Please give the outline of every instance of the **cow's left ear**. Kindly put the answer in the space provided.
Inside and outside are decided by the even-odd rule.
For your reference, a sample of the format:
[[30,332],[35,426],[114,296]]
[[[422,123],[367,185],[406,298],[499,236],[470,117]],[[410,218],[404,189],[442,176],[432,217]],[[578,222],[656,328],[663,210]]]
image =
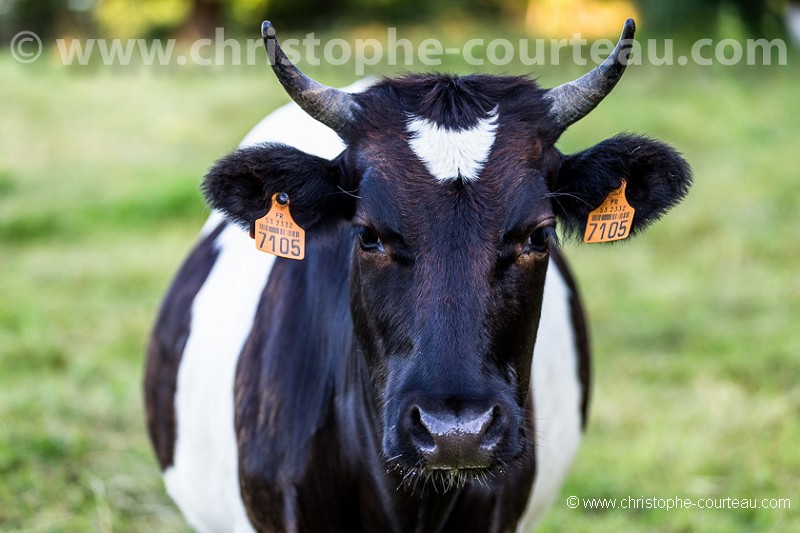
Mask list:
[[641,231],[684,198],[691,183],[691,168],[678,152],[661,142],[644,137],[631,135],[618,135],[581,152],[566,156],[557,177],[549,184],[553,197],[553,207],[566,233],[581,236],[585,230],[589,213],[601,205],[610,192],[620,187],[623,179],[627,182],[626,199],[635,210],[631,234]]
[[291,213],[294,220],[307,231],[314,231],[351,216],[354,210],[354,196],[343,193],[340,188],[341,168],[337,160],[328,160],[285,145],[268,143],[237,150],[219,160],[210,170],[204,179],[202,187],[206,199],[210,206],[223,212],[229,220],[247,229],[259,218],[266,214],[270,207],[273,194],[283,191],[289,195]]

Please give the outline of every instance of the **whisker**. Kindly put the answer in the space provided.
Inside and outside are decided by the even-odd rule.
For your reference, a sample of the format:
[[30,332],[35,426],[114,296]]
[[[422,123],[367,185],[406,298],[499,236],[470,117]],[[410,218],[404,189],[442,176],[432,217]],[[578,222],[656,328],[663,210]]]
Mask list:
[[339,185],[337,185],[337,188],[342,192],[352,197],[357,199],[361,199],[361,197],[355,194],[353,193],[359,189],[353,189],[355,190],[351,191],[346,190]]
[[575,194],[557,191],[553,191],[544,195],[545,198],[550,198],[554,199],[558,202],[558,197],[569,197],[581,202],[590,207],[592,206],[588,201]]

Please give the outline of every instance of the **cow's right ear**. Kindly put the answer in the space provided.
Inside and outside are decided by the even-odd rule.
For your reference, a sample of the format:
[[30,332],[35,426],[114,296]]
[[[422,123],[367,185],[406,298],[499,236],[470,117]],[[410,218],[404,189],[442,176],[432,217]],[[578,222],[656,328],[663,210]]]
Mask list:
[[623,178],[626,183],[625,194],[628,202],[636,210],[631,226],[631,235],[636,235],[684,198],[692,182],[690,167],[681,155],[671,147],[659,141],[636,135],[621,134],[601,142],[579,153],[565,156],[560,171],[549,183],[554,201],[554,209],[565,232],[579,237],[584,235],[590,213],[601,205],[612,191],[621,187]]
[[339,187],[341,171],[337,162],[312,155],[282,144],[267,143],[237,150],[219,160],[205,176],[202,187],[205,198],[212,208],[220,210],[233,222],[247,229],[269,210],[272,196],[278,191],[289,194],[292,217],[306,231],[317,230],[327,225],[352,216],[355,208],[354,197],[344,193]]

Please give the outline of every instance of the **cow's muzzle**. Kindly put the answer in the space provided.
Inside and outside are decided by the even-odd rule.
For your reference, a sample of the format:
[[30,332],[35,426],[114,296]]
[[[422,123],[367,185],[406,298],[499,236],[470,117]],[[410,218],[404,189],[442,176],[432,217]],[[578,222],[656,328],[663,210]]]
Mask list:
[[502,417],[498,406],[493,406],[483,412],[468,411],[458,414],[445,410],[427,410],[415,404],[411,408],[406,420],[406,429],[412,444],[424,459],[427,467],[433,469],[488,468],[492,462],[492,452],[497,448],[501,432],[497,430],[502,426]]
[[518,417],[511,405],[501,401],[489,402],[442,402],[408,401],[398,412],[399,423],[390,425],[392,434],[385,436],[384,445],[386,454],[400,464],[432,471],[443,470],[455,471],[474,470],[486,470],[512,459],[522,451],[523,446]]

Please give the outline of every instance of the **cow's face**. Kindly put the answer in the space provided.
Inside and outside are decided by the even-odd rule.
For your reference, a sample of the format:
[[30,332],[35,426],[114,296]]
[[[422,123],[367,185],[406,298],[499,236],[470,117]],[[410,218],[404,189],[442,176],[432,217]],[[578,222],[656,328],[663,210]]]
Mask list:
[[[414,80],[411,95],[404,82],[377,88],[361,97],[365,117],[345,159],[355,171],[359,194],[352,220],[354,230],[350,294],[356,335],[370,368],[381,413],[384,456],[405,467],[424,466],[427,470],[480,470],[512,462],[526,447],[524,406],[528,398],[532,354],[538,323],[550,247],[556,223],[547,180],[556,177],[562,158],[531,122],[543,114],[529,104],[535,87],[512,79],[431,77]],[[368,122],[371,108],[398,109],[392,116],[384,112],[378,125]],[[415,101],[416,91],[426,96]]]
[[656,141],[636,136],[617,136],[580,153],[566,157],[553,146],[562,131],[599,102],[598,86],[619,78],[605,63],[600,81],[580,79],[547,92],[525,78],[418,76],[383,81],[359,95],[349,95],[318,85],[285,63],[278,47],[274,69],[287,90],[313,116],[337,130],[348,146],[333,162],[281,145],[266,145],[240,150],[219,161],[203,184],[209,203],[246,228],[264,213],[267,201],[278,190],[291,195],[293,216],[313,240],[346,222],[352,229],[350,303],[358,352],[370,369],[374,400],[381,417],[378,432],[387,462],[430,472],[480,472],[502,464],[513,464],[533,442],[529,383],[549,256],[554,251],[556,219],[567,234],[582,233],[589,213],[626,179],[628,200],[637,211],[631,230],[634,235],[682,198],[691,180],[688,166],[674,150]]

